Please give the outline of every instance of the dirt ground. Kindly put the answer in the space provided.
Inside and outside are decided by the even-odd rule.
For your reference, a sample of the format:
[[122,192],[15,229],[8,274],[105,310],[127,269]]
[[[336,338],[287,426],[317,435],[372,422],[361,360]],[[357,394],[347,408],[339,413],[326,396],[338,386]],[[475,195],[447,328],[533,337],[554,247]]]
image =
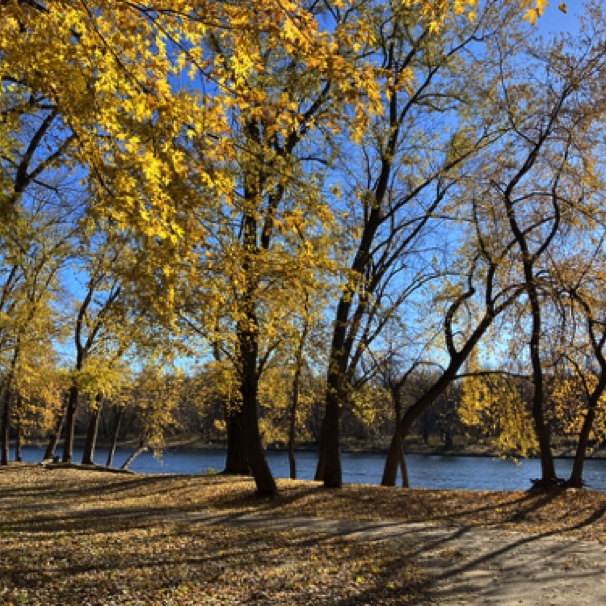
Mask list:
[[318,518],[289,517],[279,518],[255,515],[184,514],[181,519],[196,523],[217,524],[316,533],[368,543],[387,541],[399,543],[422,569],[428,573],[430,580],[422,592],[426,595],[418,600],[418,604],[463,605],[593,606],[606,603],[606,550],[600,541],[562,536],[558,533],[540,535],[493,528],[488,529],[469,526],[428,526],[420,523],[376,522],[359,522]]
[[120,475],[70,469],[46,470],[29,466],[0,468],[0,604],[107,606],[115,604],[164,606],[257,604],[262,605],[313,604],[346,606],[391,604],[462,605],[593,605],[606,603],[606,494],[575,490],[537,493],[408,490],[349,485],[338,491],[325,491],[315,483],[280,481],[280,497],[268,501],[254,497],[252,481],[240,478]]

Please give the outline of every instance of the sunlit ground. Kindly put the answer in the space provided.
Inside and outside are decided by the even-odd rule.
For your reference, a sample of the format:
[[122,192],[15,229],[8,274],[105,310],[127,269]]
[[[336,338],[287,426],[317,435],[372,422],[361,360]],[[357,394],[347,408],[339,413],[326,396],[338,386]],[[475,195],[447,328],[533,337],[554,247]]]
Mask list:
[[139,476],[63,469],[47,470],[32,466],[12,466],[0,469],[0,598],[2,604],[88,605],[131,604],[407,604],[421,600],[427,579],[402,541],[359,541],[347,535],[331,536],[316,532],[235,526],[230,519],[244,512],[273,516],[315,516],[348,520],[398,520],[431,524],[498,526],[540,533],[559,531],[606,539],[606,494],[580,491],[544,493],[409,490],[353,485],[330,492],[311,482],[279,481],[281,496],[271,500],[257,499],[251,480],[222,477]]

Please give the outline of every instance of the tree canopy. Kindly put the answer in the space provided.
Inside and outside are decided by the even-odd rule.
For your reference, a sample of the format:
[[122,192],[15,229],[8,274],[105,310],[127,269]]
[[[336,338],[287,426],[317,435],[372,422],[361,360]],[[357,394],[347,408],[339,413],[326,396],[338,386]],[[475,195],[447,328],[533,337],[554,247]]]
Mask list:
[[[49,436],[49,456],[64,431],[64,461],[71,461],[74,432],[88,422],[90,460],[100,419],[114,418],[117,437],[123,415],[133,414],[142,446],[161,448],[188,401],[227,435],[229,471],[253,472],[260,494],[277,490],[264,456],[264,442],[288,442],[294,476],[294,443],[301,438],[318,440],[320,454],[316,478],[332,488],[341,485],[341,426],[345,419],[370,427],[391,423],[391,448],[383,481],[393,484],[408,432],[452,390],[459,389],[458,421],[478,430],[490,427],[505,450],[540,453],[544,483],[559,481],[553,464],[552,433],[577,436],[578,466],[591,442],[603,437],[604,346],[602,281],[604,269],[604,94],[606,21],[599,1],[584,6],[578,35],[535,36],[547,0],[335,0],[331,1],[255,0],[250,2],[7,0],[0,2],[0,403],[3,465],[13,436]],[[580,484],[579,468],[570,483]]]

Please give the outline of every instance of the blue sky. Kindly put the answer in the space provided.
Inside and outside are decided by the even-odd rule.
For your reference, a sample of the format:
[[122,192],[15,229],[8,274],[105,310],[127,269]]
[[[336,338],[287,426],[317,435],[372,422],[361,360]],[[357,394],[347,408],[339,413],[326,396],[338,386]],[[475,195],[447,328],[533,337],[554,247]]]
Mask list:
[[547,35],[551,33],[569,31],[576,31],[578,28],[578,16],[583,9],[583,4],[582,0],[567,0],[567,15],[558,9],[561,0],[550,0],[550,4],[545,10],[544,14],[537,22],[536,26],[539,32]]

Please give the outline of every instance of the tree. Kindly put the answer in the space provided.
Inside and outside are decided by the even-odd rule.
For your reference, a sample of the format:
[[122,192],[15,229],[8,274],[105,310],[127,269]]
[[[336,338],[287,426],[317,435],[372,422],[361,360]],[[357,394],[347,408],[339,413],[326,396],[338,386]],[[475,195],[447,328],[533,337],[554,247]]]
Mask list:
[[[2,447],[1,464],[8,465],[9,433],[13,407],[18,399],[22,406],[31,401],[32,393],[27,387],[28,382],[34,383],[40,381],[27,375],[27,369],[36,374],[44,368],[37,352],[40,348],[48,350],[49,360],[54,357],[54,345],[61,335],[60,325],[54,303],[58,290],[58,274],[65,259],[70,237],[61,219],[61,215],[54,212],[52,201],[44,197],[37,198],[30,193],[27,203],[13,208],[14,220],[11,231],[4,231],[4,258],[9,264],[6,270],[2,299],[2,315],[0,319],[0,361],[3,370],[1,383],[2,413],[0,428]],[[51,373],[48,378],[49,383],[55,382]]]
[[[368,186],[358,190],[363,229],[361,239],[354,246],[337,311],[328,378],[326,428],[320,468],[327,484],[339,485],[338,412],[362,350],[354,351],[354,343],[365,344],[378,329],[363,318],[379,307],[381,284],[398,273],[392,262],[420,238],[427,221],[445,197],[451,183],[446,174],[460,164],[484,138],[473,126],[448,129],[453,104],[464,91],[460,81],[444,98],[439,91],[448,74],[463,73],[455,57],[485,24],[474,12],[475,0],[447,3],[424,0],[406,0],[398,4],[267,0],[236,3],[176,0],[167,6],[153,2],[131,3],[96,0],[86,3],[5,1],[0,4],[0,74],[12,106],[3,108],[0,141],[8,150],[4,161],[13,166],[15,182],[27,186],[58,161],[65,170],[83,171],[90,202],[82,228],[104,225],[113,234],[121,230],[140,251],[138,284],[148,307],[170,323],[179,281],[193,276],[198,283],[215,251],[231,291],[227,308],[246,436],[247,456],[260,493],[273,494],[276,488],[263,456],[258,427],[258,392],[260,376],[271,353],[273,322],[286,298],[284,284],[310,266],[335,269],[324,253],[322,238],[332,227],[333,214],[317,167],[331,159],[322,139],[343,131],[357,144],[376,126],[377,145],[370,157]],[[396,164],[406,165],[403,132],[420,117],[442,113],[449,134],[438,138],[438,152],[418,178],[411,167],[398,174],[413,178],[394,199]],[[21,156],[14,151],[23,112],[35,107],[41,124]],[[60,133],[46,158],[36,141],[46,137],[51,125]],[[209,288],[199,305],[225,306],[224,293]],[[544,1],[519,0],[514,6],[529,10],[530,21],[543,10]],[[86,360],[88,338],[75,337],[76,368]],[[72,435],[77,384],[69,392],[67,435]],[[20,184],[1,201],[9,210],[21,193]],[[425,153],[412,144],[417,170]],[[89,305],[83,305],[77,331],[82,330]],[[411,209],[408,219],[395,218],[401,208]],[[412,211],[412,201],[422,203],[420,213]],[[373,120],[383,110],[387,119],[383,123]],[[203,313],[205,332],[214,330]],[[69,437],[64,457],[70,459]]]
[[131,390],[131,398],[136,409],[139,428],[139,436],[137,448],[127,459],[120,468],[127,469],[139,454],[149,448],[159,453],[164,448],[166,434],[174,424],[173,411],[179,402],[183,386],[183,379],[177,374],[169,374],[159,365],[150,365],[143,369],[139,374]]
[[507,455],[520,456],[527,456],[536,452],[538,445],[525,393],[527,379],[523,377],[514,377],[504,372],[493,372],[480,366],[478,352],[474,351],[468,360],[465,376],[462,380],[462,395],[458,410],[458,414],[465,425],[478,428],[486,435],[493,436],[498,447]]
[[375,32],[366,54],[383,69],[380,76],[382,112],[369,127],[365,138],[353,133],[353,142],[359,144],[358,152],[346,147],[348,166],[352,153],[362,168],[346,171],[354,181],[348,193],[350,204],[344,210],[355,222],[354,238],[350,243],[350,264],[336,309],[327,379],[326,410],[316,479],[323,479],[325,486],[338,487],[341,482],[339,447],[339,416],[347,398],[348,384],[369,341],[377,337],[385,320],[378,320],[381,311],[386,316],[385,301],[390,301],[393,314],[427,280],[434,276],[430,238],[447,236],[447,230],[440,232],[440,214],[445,214],[460,172],[473,156],[499,135],[499,128],[483,109],[478,93],[489,84],[478,82],[473,90],[469,85],[468,73],[484,74],[494,82],[494,74],[489,67],[490,56],[476,61],[470,49],[508,31],[515,38],[516,5],[506,2],[489,2],[477,20],[460,15],[450,18],[447,28],[440,29],[414,7],[386,5],[361,18],[369,19]]

